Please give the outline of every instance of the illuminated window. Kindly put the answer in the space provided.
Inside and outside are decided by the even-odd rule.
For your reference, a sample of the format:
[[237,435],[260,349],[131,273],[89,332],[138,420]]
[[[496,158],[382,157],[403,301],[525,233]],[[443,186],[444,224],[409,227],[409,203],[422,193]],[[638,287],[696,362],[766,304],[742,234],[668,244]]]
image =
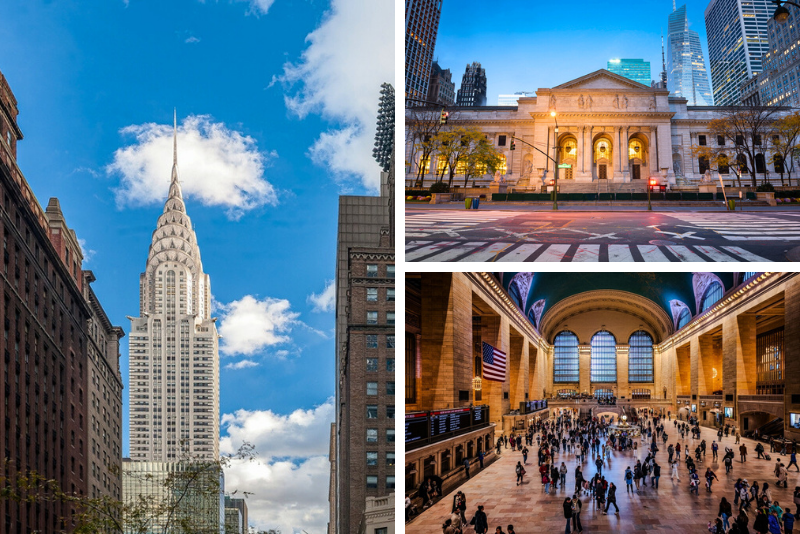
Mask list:
[[691,321],[691,314],[688,308],[684,308],[679,316],[677,326],[678,330],[682,328]]
[[702,299],[701,309],[701,313],[707,310],[711,307],[722,298],[723,294],[723,289],[719,282],[714,281],[706,290]]
[[578,338],[573,332],[565,331],[558,334],[554,341],[554,383],[574,383],[579,382],[579,367]]
[[653,341],[651,336],[646,332],[640,330],[632,334],[629,340],[629,382],[653,382]]
[[613,396],[613,391],[608,389],[598,389],[594,391],[594,396],[599,399],[604,398],[609,398]]
[[606,159],[611,160],[612,154],[611,143],[606,139],[599,139],[595,144],[594,157],[594,161],[596,162],[602,159]]
[[629,159],[645,159],[644,154],[644,146],[642,142],[638,139],[630,139],[629,146]]
[[651,394],[650,390],[644,389],[633,389],[631,392],[631,399],[638,400],[647,399],[651,399]]
[[755,272],[745,272],[744,274],[743,281],[745,281],[751,278],[757,274],[759,274]]
[[784,327],[758,335],[756,340],[757,384],[757,394],[783,394],[785,377],[784,372]]
[[561,148],[561,153],[560,158],[562,161],[569,160],[575,160],[577,157],[577,143],[575,139],[570,137],[562,141]]
[[607,331],[600,331],[592,337],[591,344],[591,382],[616,382],[616,341],[613,335]]

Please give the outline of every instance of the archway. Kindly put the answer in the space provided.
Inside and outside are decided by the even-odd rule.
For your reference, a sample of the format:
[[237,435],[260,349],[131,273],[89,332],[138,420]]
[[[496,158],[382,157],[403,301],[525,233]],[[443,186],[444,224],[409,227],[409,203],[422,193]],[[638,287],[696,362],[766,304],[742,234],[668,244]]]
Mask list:
[[561,164],[570,165],[570,168],[563,168],[559,170],[559,176],[560,178],[572,180],[574,177],[574,169],[576,168],[578,159],[577,144],[577,140],[575,136],[571,134],[564,134],[559,141],[559,160]]
[[595,138],[593,145],[593,179],[613,179],[613,144],[611,139],[604,134],[602,134]]
[[649,173],[647,172],[648,166],[648,160],[647,156],[649,149],[649,143],[645,135],[640,133],[636,133],[629,138],[628,147],[628,155],[630,174],[632,180],[641,179],[647,179]]
[[[740,432],[743,436],[750,435],[757,429],[764,428],[765,426],[770,427],[761,432],[762,435],[769,434],[775,434],[779,432],[782,434],[783,428],[783,420],[774,414],[764,411],[752,410],[754,411],[744,411],[739,414],[739,424]],[[771,428],[775,426],[774,431],[770,432]]]

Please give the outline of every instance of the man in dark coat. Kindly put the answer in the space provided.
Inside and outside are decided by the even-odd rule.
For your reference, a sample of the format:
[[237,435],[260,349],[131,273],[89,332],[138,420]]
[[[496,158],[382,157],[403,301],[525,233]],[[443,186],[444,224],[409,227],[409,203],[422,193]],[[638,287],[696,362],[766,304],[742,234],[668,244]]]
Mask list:
[[565,534],[570,534],[571,532],[570,525],[571,527],[572,513],[572,499],[566,498],[563,504],[564,517],[566,520]]
[[609,508],[613,503],[616,510],[616,515],[619,515],[619,509],[616,502],[616,486],[612,483],[609,484],[607,499],[606,497],[607,504],[603,514],[606,515]]
[[488,531],[488,519],[486,513],[482,510],[484,509],[483,505],[479,505],[477,510],[473,518],[470,523],[474,525],[476,534],[486,534]]

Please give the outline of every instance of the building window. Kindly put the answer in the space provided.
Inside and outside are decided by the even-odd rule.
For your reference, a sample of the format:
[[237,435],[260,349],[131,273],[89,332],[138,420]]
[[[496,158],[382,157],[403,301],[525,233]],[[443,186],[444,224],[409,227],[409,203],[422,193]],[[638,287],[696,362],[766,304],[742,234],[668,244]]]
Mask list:
[[499,135],[498,138],[498,146],[506,146],[506,135]]
[[514,303],[518,307],[516,308],[522,309],[522,300],[518,286],[515,280],[511,284],[509,288],[509,296]]
[[629,382],[653,382],[653,339],[647,332],[640,330],[632,334],[629,340]]
[[367,288],[366,291],[366,300],[369,302],[377,302],[378,298],[378,289],[376,288]]
[[717,138],[717,144],[720,146],[725,146],[725,137],[721,135],[718,135]]
[[369,443],[377,443],[378,439],[378,430],[374,428],[368,428],[367,431],[366,437],[366,441]]
[[754,134],[753,141],[755,146],[761,146],[762,142],[761,135],[757,134],[755,136]]
[[390,382],[386,382],[386,391],[387,395],[394,395],[395,393],[395,382],[393,381],[388,381]]
[[579,382],[579,369],[578,338],[573,332],[565,331],[557,335],[554,342],[554,383],[574,383]]
[[718,163],[719,170],[719,174],[724,175],[729,175],[729,169],[728,160],[726,154],[723,153],[718,156],[719,165]]
[[773,157],[773,166],[776,173],[780,174],[784,173],[783,157],[779,154],[775,154]]
[[633,389],[631,392],[631,399],[638,400],[648,400],[651,398],[651,394],[650,390],[644,389]]
[[387,452],[386,455],[386,465],[389,467],[394,467],[395,465],[395,453],[393,452]]
[[736,144],[737,146],[741,146],[744,145],[744,137],[741,135],[736,135]]
[[377,419],[378,417],[378,406],[376,405],[367,405],[366,407],[367,419]]
[[395,289],[393,288],[387,288],[387,301],[390,302],[394,302],[395,300]]
[[395,265],[387,265],[386,268],[387,278],[395,279]]
[[[386,371],[389,372],[394,372],[395,370],[395,359],[393,358],[387,358],[386,363]],[[405,379],[408,380],[408,378]]]
[[366,385],[366,394],[369,395],[377,395],[378,393],[378,382],[367,382]]
[[406,339],[405,344],[405,401],[408,405],[416,403],[416,336],[412,333],[408,333],[404,334]]
[[784,394],[785,375],[783,371],[784,367],[784,327],[776,329],[757,335],[756,341],[757,389],[757,394]]
[[377,324],[378,320],[378,312],[376,311],[367,311],[367,324],[373,325]]
[[749,280],[751,278],[757,274],[759,274],[755,272],[745,272],[744,275],[743,281]]
[[691,321],[691,314],[688,308],[683,308],[679,316],[678,321],[677,328],[680,329],[682,328]]
[[766,173],[766,167],[764,155],[762,153],[758,153],[755,158],[756,170],[757,173]]
[[701,174],[705,174],[708,169],[709,171],[709,161],[707,157],[705,156],[701,156],[698,161],[699,165],[699,173]]
[[377,372],[378,370],[378,358],[367,358],[366,361],[366,371],[369,372]]
[[386,432],[387,443],[394,443],[395,441],[395,430],[393,429],[387,429]]
[[699,135],[698,137],[698,141],[700,146],[706,146],[707,144],[705,135]]
[[386,412],[387,418],[392,419],[394,419],[395,415],[395,406],[393,405],[387,405],[386,408]]
[[369,466],[377,466],[378,462],[378,452],[374,452],[368,451],[366,453],[366,465]]
[[378,348],[378,335],[376,334],[368,334],[364,337],[366,337],[366,348]]
[[395,347],[395,337],[392,333],[392,335],[387,335],[386,338],[386,347],[392,349],[396,348]]
[[367,264],[367,277],[372,278],[377,278],[378,276],[378,268],[377,264]]
[[602,399],[609,398],[613,396],[613,391],[608,389],[598,389],[594,391],[594,397],[598,399]]
[[386,479],[386,488],[389,489],[394,489],[395,487],[395,477],[393,476],[387,476]]
[[616,382],[616,341],[613,335],[607,331],[600,331],[591,338],[591,382]]
[[387,312],[387,325],[394,325],[395,323],[395,312]]
[[371,489],[376,489],[378,486],[378,477],[373,475],[368,475],[366,478],[366,485],[368,489],[373,488]]
[[707,288],[702,299],[701,309],[701,313],[706,311],[722,298],[723,294],[723,289],[720,283],[714,280]]

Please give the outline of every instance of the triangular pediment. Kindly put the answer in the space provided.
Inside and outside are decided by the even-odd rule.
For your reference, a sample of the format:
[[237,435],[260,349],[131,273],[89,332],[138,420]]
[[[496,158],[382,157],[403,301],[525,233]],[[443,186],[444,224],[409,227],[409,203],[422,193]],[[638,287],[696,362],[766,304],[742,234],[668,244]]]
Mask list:
[[614,90],[643,90],[652,91],[651,87],[611,72],[605,69],[601,69],[594,72],[552,88],[555,89],[591,89]]

